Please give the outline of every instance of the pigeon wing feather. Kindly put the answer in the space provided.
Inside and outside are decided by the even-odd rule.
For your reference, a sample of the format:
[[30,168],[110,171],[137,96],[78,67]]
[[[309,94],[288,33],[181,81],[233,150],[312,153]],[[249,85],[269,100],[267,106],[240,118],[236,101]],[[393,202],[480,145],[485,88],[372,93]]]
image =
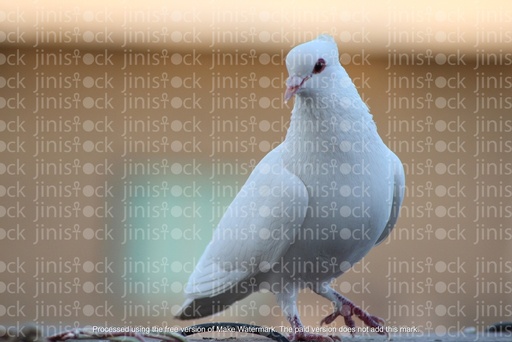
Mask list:
[[246,182],[225,213],[214,232],[212,240],[207,247],[190,278],[185,290],[188,298],[212,297],[222,293],[262,271],[268,271],[284,254],[293,241],[297,231],[304,221],[308,204],[308,192],[303,182],[283,165],[281,154],[281,145],[268,154],[255,168]]
[[380,244],[380,243],[386,239],[393,229],[398,219],[399,213],[400,208],[403,201],[404,196],[405,184],[405,176],[403,166],[399,158],[391,151],[392,164],[394,171],[394,175],[393,198],[389,218],[387,224],[378,240],[377,239],[376,245]]

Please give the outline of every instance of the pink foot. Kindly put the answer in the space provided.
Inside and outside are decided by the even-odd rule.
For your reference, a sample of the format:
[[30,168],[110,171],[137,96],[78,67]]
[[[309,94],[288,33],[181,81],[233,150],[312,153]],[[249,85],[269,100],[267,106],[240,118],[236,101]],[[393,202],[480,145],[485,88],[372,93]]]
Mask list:
[[306,330],[300,320],[297,314],[293,316],[287,318],[294,332],[289,335],[288,339],[291,341],[307,341],[328,342],[341,341],[341,338],[337,336],[330,336],[318,334],[309,333],[304,330]]
[[302,332],[297,332],[299,333],[290,334],[287,338],[291,341],[306,341],[327,342],[341,341],[341,338],[337,336],[329,336],[317,334],[308,333]]
[[383,326],[386,322],[384,320],[376,316],[371,315],[364,311],[349,300],[339,294],[339,299],[342,304],[341,309],[342,310],[338,310],[324,318],[320,323],[321,325],[325,324],[329,324],[333,322],[337,317],[341,316],[344,318],[345,324],[351,329],[351,333],[354,337],[355,331],[355,323],[351,316],[356,315],[360,319],[368,326],[375,329],[378,334],[388,336],[388,334],[385,330]]

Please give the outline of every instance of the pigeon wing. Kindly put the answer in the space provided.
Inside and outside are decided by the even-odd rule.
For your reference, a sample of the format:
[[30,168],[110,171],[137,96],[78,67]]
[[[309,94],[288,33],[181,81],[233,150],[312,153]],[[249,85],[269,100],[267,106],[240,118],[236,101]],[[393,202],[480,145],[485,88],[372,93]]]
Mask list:
[[400,208],[404,197],[405,183],[405,176],[403,166],[399,158],[391,151],[392,164],[394,171],[393,197],[390,214],[388,221],[384,230],[379,238],[376,243],[376,246],[386,239],[393,229],[398,219],[399,213]]
[[297,231],[304,221],[308,204],[308,192],[303,182],[283,165],[280,146],[267,155],[256,167],[221,219],[210,242],[191,275],[185,290],[188,298],[212,297],[228,290],[261,271],[268,271],[284,254],[294,240]]

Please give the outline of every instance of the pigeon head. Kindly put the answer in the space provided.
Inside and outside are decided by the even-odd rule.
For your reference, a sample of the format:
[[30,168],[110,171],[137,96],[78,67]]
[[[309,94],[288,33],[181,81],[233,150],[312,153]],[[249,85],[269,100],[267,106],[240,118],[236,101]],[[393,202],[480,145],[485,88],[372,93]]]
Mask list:
[[295,94],[311,95],[321,90],[332,86],[333,73],[340,69],[341,67],[338,57],[338,48],[333,38],[328,35],[321,35],[316,39],[294,47],[288,54],[286,58],[286,64],[289,74],[286,84],[287,87],[284,98],[285,102],[289,100]]

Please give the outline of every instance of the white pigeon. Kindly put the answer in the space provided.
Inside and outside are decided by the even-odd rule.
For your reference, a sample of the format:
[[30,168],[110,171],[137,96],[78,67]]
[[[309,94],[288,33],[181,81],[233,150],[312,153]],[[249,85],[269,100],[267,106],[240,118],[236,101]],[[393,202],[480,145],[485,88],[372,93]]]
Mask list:
[[383,320],[366,313],[331,287],[332,280],[345,272],[388,236],[396,222],[402,201],[405,181],[403,167],[399,159],[384,143],[378,134],[375,123],[350,78],[340,63],[337,46],[332,36],[322,35],[316,39],[293,48],[286,57],[286,64],[289,74],[286,84],[285,101],[296,95],[290,125],[285,140],[277,147],[266,155],[256,167],[221,219],[211,241],[200,259],[185,288],[186,300],[176,317],[180,319],[201,318],[224,310],[235,302],[259,290],[267,290],[275,294],[283,312],[292,327],[291,340],[329,341],[339,338],[309,333],[302,326],[296,301],[300,289],[308,288],[333,302],[336,310],[320,322],[330,324],[337,316],[343,316],[346,324],[354,330],[355,324],[351,316],[356,315],[367,325],[384,334]]

